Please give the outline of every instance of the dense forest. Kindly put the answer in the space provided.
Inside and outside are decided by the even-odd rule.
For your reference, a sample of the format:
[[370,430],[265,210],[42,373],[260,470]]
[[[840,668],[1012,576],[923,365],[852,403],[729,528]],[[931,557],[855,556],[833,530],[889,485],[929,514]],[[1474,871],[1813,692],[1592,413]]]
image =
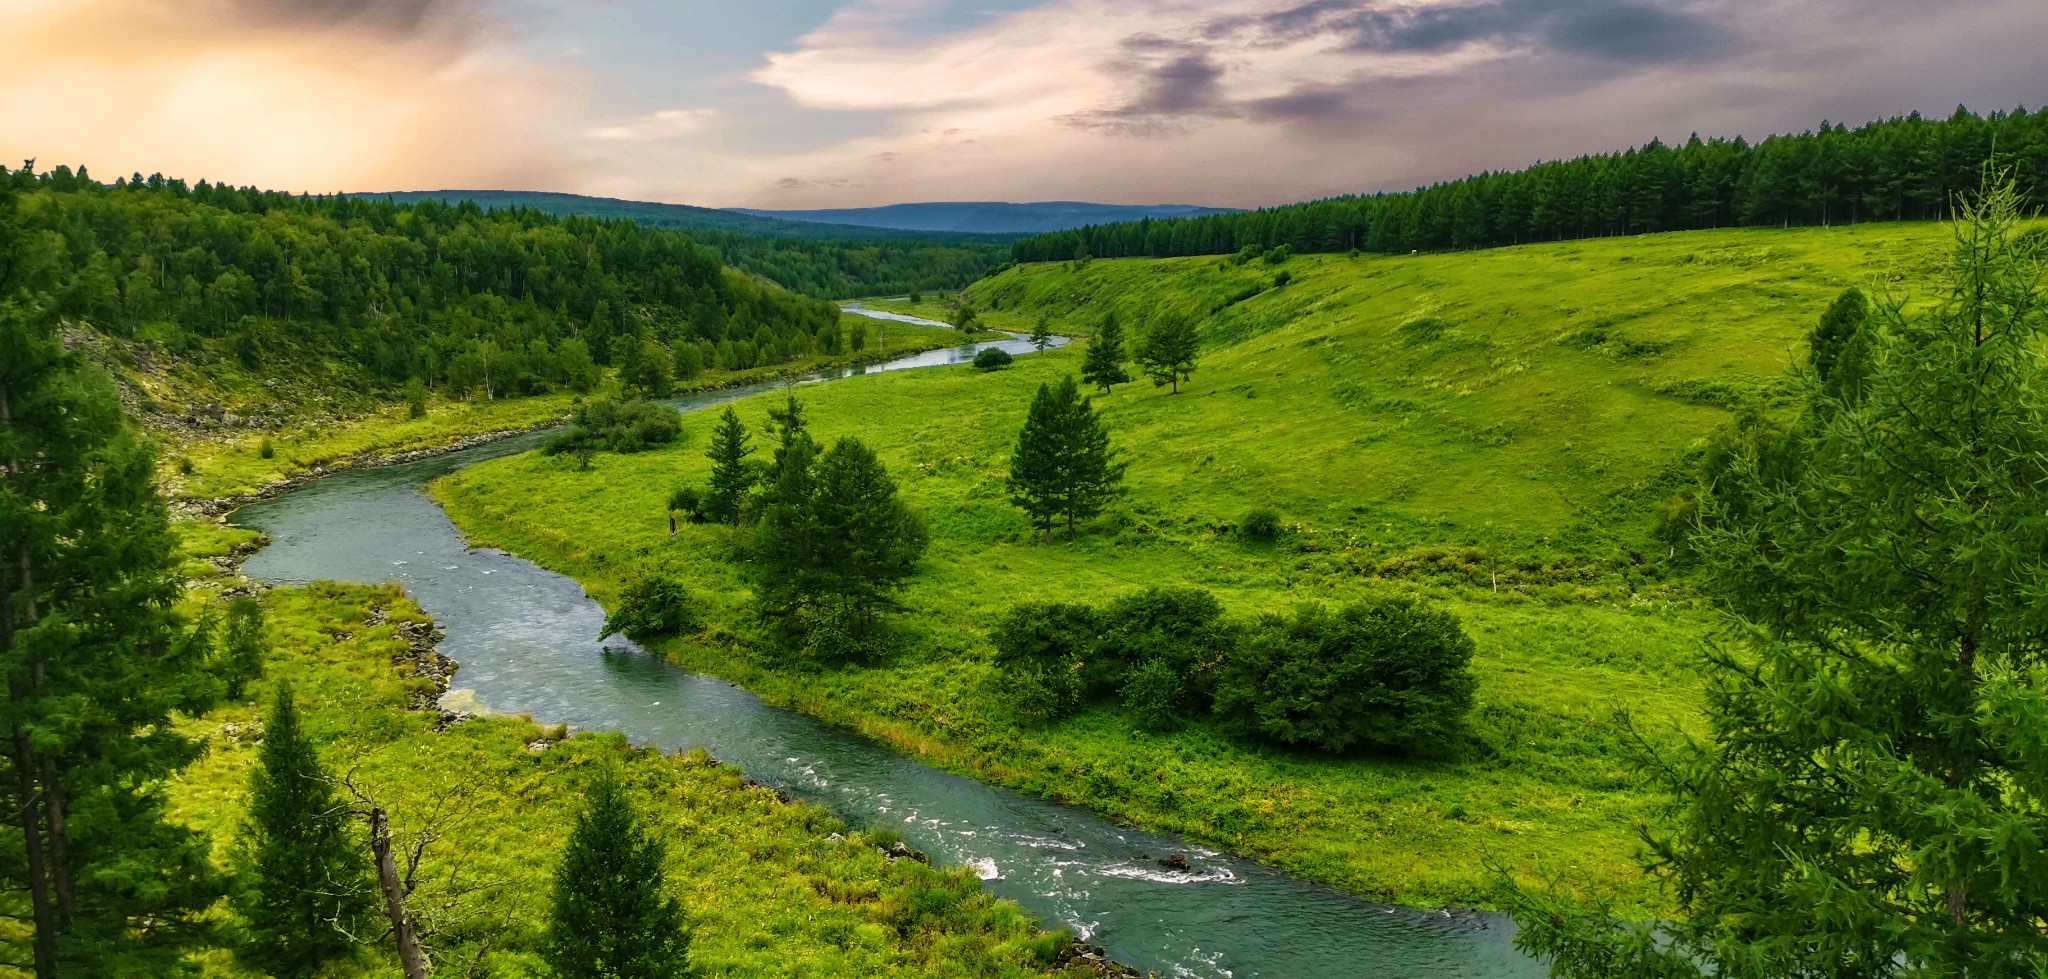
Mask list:
[[2025,200],[2037,207],[2048,193],[2048,115],[2022,108],[1979,116],[1960,106],[1948,120],[1926,120],[1917,113],[1851,128],[1824,122],[1816,132],[1773,136],[1753,145],[1742,139],[1692,139],[1675,148],[1655,140],[1628,151],[1539,164],[1519,171],[1488,172],[1407,192],[1337,197],[1250,212],[1097,226],[1037,235],[1015,243],[1012,257],[1019,262],[1068,260],[1080,257],[1158,257],[1267,251],[1283,245],[1296,252],[1362,251],[1380,253],[1491,247],[1529,242],[1746,226],[1813,225],[1947,217],[1957,193],[1976,187],[1986,159],[2009,168]]
[[1015,235],[917,231],[782,220],[708,208],[552,193],[509,191],[426,191],[357,196],[390,199],[403,204],[433,199],[450,205],[466,201],[491,210],[535,209],[552,215],[626,219],[650,227],[675,229],[716,250],[727,264],[813,297],[831,299],[954,289],[972,282],[1005,259]]
[[679,234],[622,220],[552,216],[533,210],[500,211],[429,201],[408,205],[342,196],[307,197],[137,175],[106,185],[61,166],[40,174],[27,165],[4,176],[20,194],[19,214],[30,238],[59,253],[67,275],[61,310],[112,337],[144,341],[185,359],[235,361],[249,368],[326,358],[352,366],[377,387],[423,386],[490,397],[588,385],[602,363],[645,369],[651,361],[683,371],[775,365],[815,351],[838,353],[842,342],[837,308],[725,268],[718,251]]

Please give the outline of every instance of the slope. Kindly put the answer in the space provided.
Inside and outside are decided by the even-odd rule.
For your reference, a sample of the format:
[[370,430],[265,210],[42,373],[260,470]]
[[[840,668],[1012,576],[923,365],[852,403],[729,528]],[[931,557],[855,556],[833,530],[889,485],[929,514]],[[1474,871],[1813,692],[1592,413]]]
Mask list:
[[[1697,722],[1693,651],[1714,626],[1656,533],[1656,513],[1687,478],[1686,454],[1744,398],[1767,398],[1814,317],[1842,287],[1915,270],[1944,246],[1938,225],[1896,225],[1824,231],[1733,231],[1574,243],[1442,256],[1290,259],[1277,267],[1207,259],[1073,262],[1015,268],[972,288],[970,298],[999,327],[1051,316],[1056,327],[1082,333],[1112,309],[1133,323],[1166,310],[1199,315],[1210,352],[1180,396],[1135,383],[1096,400],[1131,464],[1128,497],[1075,544],[1043,543],[1004,498],[1005,463],[1033,387],[1079,366],[1076,347],[1035,355],[992,375],[949,369],[860,378],[804,392],[817,436],[857,435],[880,453],[934,533],[923,571],[905,594],[898,652],[875,666],[823,670],[770,656],[749,643],[745,581],[719,528],[691,527],[673,543],[662,537],[661,506],[676,481],[701,481],[710,417],[686,418],[686,448],[614,459],[581,476],[537,456],[498,460],[453,475],[434,490],[466,533],[582,579],[603,602],[657,566],[689,580],[719,641],[666,643],[667,655],[940,762],[1150,827],[1188,834],[1354,890],[1410,903],[1487,902],[1494,860],[1524,873],[1571,866],[1630,896],[1644,912],[1663,911],[1635,868],[1633,826],[1653,811],[1622,765],[1625,710],[1659,738]],[[1241,614],[1391,591],[1427,596],[1458,612],[1478,643],[1479,698],[1469,743],[1454,760],[1427,762],[1277,751],[1225,737],[1201,723],[1161,736],[1104,707],[1040,728],[1017,723],[999,688],[985,630],[1013,601],[1098,601],[1151,585],[1204,586]],[[1229,531],[1253,507],[1277,508],[1289,530],[1277,544],[1243,542]],[[768,404],[758,398],[739,407],[757,425]]]

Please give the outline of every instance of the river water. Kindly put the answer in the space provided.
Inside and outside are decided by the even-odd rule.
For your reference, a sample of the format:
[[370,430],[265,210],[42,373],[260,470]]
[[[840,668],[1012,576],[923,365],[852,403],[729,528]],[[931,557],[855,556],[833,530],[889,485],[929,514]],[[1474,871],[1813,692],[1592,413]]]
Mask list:
[[[534,433],[406,465],[337,473],[236,512],[234,522],[266,532],[273,542],[244,563],[247,575],[279,585],[323,579],[400,583],[447,632],[441,649],[461,664],[454,686],[471,688],[488,708],[593,730],[613,730],[665,748],[702,747],[757,779],[829,807],[853,825],[888,824],[939,863],[973,867],[995,894],[1013,899],[1049,924],[1064,923],[1126,965],[1171,976],[1300,979],[1327,977],[1537,977],[1544,970],[1509,946],[1512,926],[1495,914],[1407,909],[1377,904],[1176,839],[1116,826],[1077,809],[1022,795],[924,765],[853,733],[763,703],[740,687],[660,662],[615,636],[606,652],[596,640],[604,613],[574,581],[502,552],[469,549],[449,519],[420,489],[431,479],[473,463],[534,448],[545,435]],[[1030,343],[1015,338],[936,351],[811,379],[818,383],[862,373],[964,362],[985,346],[1030,353]],[[766,385],[694,396],[673,403],[687,413],[765,390]],[[1157,860],[1184,851],[1192,870],[1167,870]]]

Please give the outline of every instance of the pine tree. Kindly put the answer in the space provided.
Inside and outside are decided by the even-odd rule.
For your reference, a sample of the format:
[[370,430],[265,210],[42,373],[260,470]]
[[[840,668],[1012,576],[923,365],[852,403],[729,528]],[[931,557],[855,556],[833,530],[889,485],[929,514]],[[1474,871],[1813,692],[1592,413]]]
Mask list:
[[590,785],[555,878],[552,912],[543,956],[549,966],[562,979],[670,979],[689,975],[688,955],[690,940],[681,903],[666,895],[666,846],[644,826],[615,768],[605,768]]
[[282,977],[312,976],[328,963],[347,958],[355,951],[348,930],[373,911],[373,894],[367,867],[347,832],[352,815],[317,756],[316,746],[303,729],[290,684],[280,684],[265,728],[259,763],[251,777],[249,820],[242,840],[245,850],[236,904],[248,928],[245,960],[269,974]]
[[1182,314],[1166,313],[1155,319],[1140,345],[1136,355],[1137,364],[1156,386],[1171,385],[1173,394],[1178,394],[1178,383],[1191,377],[1199,357],[1200,343],[1193,321]]
[[35,975],[176,975],[191,969],[184,953],[204,936],[200,915],[220,892],[204,836],[166,819],[161,785],[199,751],[170,724],[172,712],[202,712],[216,688],[204,662],[211,651],[182,632],[171,605],[182,593],[166,507],[154,489],[154,455],[126,427],[110,384],[65,350],[57,335],[59,238],[22,232],[12,175],[0,173],[0,497],[0,670],[9,680],[0,722],[7,740],[0,810],[21,834],[4,873],[6,889],[27,897],[27,935],[4,940],[23,943]]
[[1081,370],[1082,377],[1092,384],[1098,385],[1103,393],[1108,394],[1114,384],[1127,382],[1131,379],[1123,367],[1126,357],[1121,324],[1115,312],[1106,315],[1095,336],[1089,341]]
[[1049,537],[1055,520],[1065,518],[1070,540],[1074,538],[1076,521],[1096,515],[1119,490],[1126,464],[1118,461],[1100,417],[1080,392],[1074,378],[1069,374],[1055,387],[1042,383],[1037,390],[1013,455],[1008,483],[1012,502],[1024,510]]
[[747,456],[752,453],[745,427],[732,407],[726,406],[714,431],[707,455],[713,465],[708,488],[702,499],[702,511],[708,519],[729,524],[739,524],[756,477],[755,471],[747,464]]
[[1650,868],[1666,882],[1683,913],[1657,923],[1625,923],[1555,894],[1524,893],[1516,910],[1522,948],[1552,958],[1556,976],[1969,976],[1973,979],[2037,976],[2047,958],[2048,840],[2048,711],[2040,687],[2048,619],[2039,584],[2048,574],[2048,523],[2040,488],[2048,483],[2048,308],[2039,242],[2021,234],[2018,196],[2008,183],[1963,206],[1941,302],[1922,312],[1888,297],[1862,332],[1871,342],[1870,370],[1858,401],[1830,393],[1816,371],[1799,372],[1809,406],[1792,440],[1796,467],[1741,462],[1708,493],[1697,543],[1711,582],[1741,623],[1738,646],[1709,660],[1709,738],[1647,761],[1646,772],[1675,798],[1670,826],[1648,833]]
[[241,699],[248,683],[261,677],[264,673],[265,637],[265,612],[260,602],[248,596],[240,596],[230,602],[217,659],[225,694],[228,699]]
[[856,627],[864,631],[871,626],[874,610],[912,574],[929,540],[921,521],[899,498],[896,485],[872,450],[855,438],[841,438],[818,460],[812,510],[818,550],[816,560],[819,579],[830,583],[832,594],[853,606]]
[[790,617],[801,608],[806,599],[822,592],[827,586],[818,569],[818,541],[813,502],[815,481],[813,471],[819,448],[809,435],[799,430],[792,436],[788,445],[778,450],[778,477],[764,488],[760,502],[760,520],[755,537],[758,575],[755,592],[763,614],[786,627],[793,627]]
[[1869,301],[1861,290],[1852,287],[1844,291],[1826,311],[1809,337],[1808,362],[1822,385],[1824,393],[1832,398],[1849,401],[1858,400],[1863,376],[1867,369],[1868,340],[1863,334],[1871,318]]
[[1049,317],[1042,315],[1036,319],[1029,339],[1036,350],[1042,352],[1051,346],[1053,339],[1050,327]]

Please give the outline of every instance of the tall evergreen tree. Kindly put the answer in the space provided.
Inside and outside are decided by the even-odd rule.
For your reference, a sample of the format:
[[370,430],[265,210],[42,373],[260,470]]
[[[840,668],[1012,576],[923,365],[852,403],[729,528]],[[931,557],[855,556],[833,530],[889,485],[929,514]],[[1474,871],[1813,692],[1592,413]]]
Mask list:
[[1131,379],[1123,367],[1126,357],[1122,325],[1113,310],[1105,316],[1095,336],[1089,340],[1081,371],[1082,376],[1091,384],[1098,385],[1103,393],[1109,393],[1114,384],[1127,382]]
[[1740,646],[1710,660],[1709,740],[1688,743],[1645,767],[1674,797],[1669,827],[1648,832],[1650,865],[1685,912],[1655,925],[1626,923],[1553,894],[1524,894],[1516,911],[1522,947],[1552,959],[1554,975],[1591,977],[1969,976],[1973,979],[2038,976],[2048,959],[2048,848],[2048,704],[2041,695],[2042,659],[2048,652],[2048,521],[2041,490],[2048,482],[2048,307],[2039,242],[2021,234],[2017,194],[2007,184],[1963,206],[1940,303],[1920,312],[1888,297],[1863,332],[1874,347],[1860,400],[1843,400],[1812,371],[1801,371],[1809,408],[1792,437],[1796,467],[1741,462],[1706,496],[1698,546],[1726,606],[1741,619]]
[[1053,338],[1051,331],[1049,317],[1042,315],[1035,320],[1032,332],[1029,338],[1035,349],[1041,352],[1051,346]]
[[1164,313],[1154,320],[1142,341],[1136,355],[1137,364],[1156,386],[1172,386],[1172,393],[1178,394],[1178,383],[1191,377],[1200,353],[1200,340],[1192,319],[1177,313]]
[[871,626],[874,612],[913,572],[929,540],[921,521],[898,496],[896,484],[873,451],[856,438],[841,438],[818,460],[812,510],[818,548],[817,571],[836,596],[850,604],[855,613],[855,625],[864,631]]
[[813,471],[819,448],[807,433],[799,431],[779,453],[777,478],[764,488],[760,502],[760,520],[756,534],[758,578],[755,591],[762,611],[771,619],[786,623],[808,597],[822,592],[826,586],[818,566],[818,539],[813,502],[815,481]]
[[252,965],[278,977],[312,976],[328,963],[349,957],[356,950],[348,931],[374,910],[369,868],[347,832],[352,816],[318,757],[315,744],[304,730],[290,684],[280,684],[265,727],[258,765],[251,777],[249,821],[242,840],[245,850],[235,903],[250,932],[243,955]]
[[210,651],[183,633],[171,606],[181,592],[166,507],[154,489],[154,454],[128,430],[109,384],[66,351],[57,337],[59,237],[22,231],[12,175],[0,177],[0,491],[0,668],[8,688],[0,723],[7,736],[0,809],[19,831],[17,856],[0,865],[7,891],[28,896],[27,935],[28,959],[36,975],[174,975],[191,969],[183,954],[202,934],[198,916],[219,892],[203,835],[166,820],[161,785],[198,752],[170,723],[172,712],[204,710],[215,689],[204,662]]
[[756,473],[746,460],[752,452],[745,427],[732,407],[728,405],[723,411],[706,454],[713,464],[708,489],[702,500],[702,512],[709,519],[728,524],[740,523],[748,495],[754,486]]
[[1056,387],[1042,383],[1036,392],[1012,458],[1008,485],[1013,503],[1022,508],[1049,537],[1055,520],[1065,518],[1070,540],[1074,538],[1076,521],[1097,515],[1119,490],[1126,465],[1118,460],[1100,417],[1080,392],[1074,378],[1068,374]]
[[1871,319],[1869,300],[1861,290],[1853,287],[1844,291],[1824,313],[1809,337],[1808,361],[1827,396],[1838,400],[1855,401],[1860,393],[1862,378],[1868,367],[1869,340],[1863,334]]
[[666,895],[666,845],[644,825],[616,769],[606,767],[586,790],[585,804],[570,835],[556,877],[544,957],[553,972],[564,979],[672,979],[689,975],[689,937],[681,903]]

